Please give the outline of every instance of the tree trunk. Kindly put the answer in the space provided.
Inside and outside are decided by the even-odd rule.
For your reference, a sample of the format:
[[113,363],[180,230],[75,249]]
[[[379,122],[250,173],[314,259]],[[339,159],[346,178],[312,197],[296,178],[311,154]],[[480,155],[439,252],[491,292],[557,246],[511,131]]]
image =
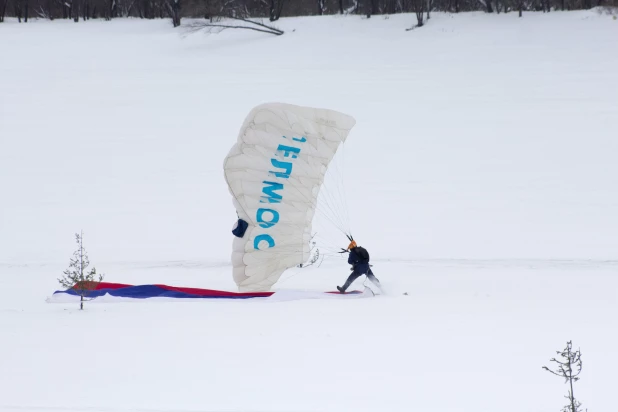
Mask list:
[[284,0],[271,0],[270,9],[270,15],[269,19],[271,22],[279,19],[281,14],[284,2]]
[[562,0],[561,3],[561,7],[563,12],[565,9],[565,0]]
[[491,0],[486,0],[486,3],[487,13],[493,13],[493,9],[492,7]]
[[414,2],[415,12],[417,19],[417,27],[423,27],[424,9],[425,1],[423,0],[413,0]]
[[523,7],[523,1],[521,0],[519,0],[518,8],[519,10],[519,17],[522,17]]
[[80,310],[83,310],[83,296],[80,296]]
[[168,7],[170,12],[171,18],[172,16],[173,27],[176,27],[180,26],[181,19],[180,16],[180,0],[171,0],[171,5],[168,1]]
[[25,0],[24,9],[24,20],[27,24],[28,21],[29,13],[29,0]]
[[339,0],[339,8],[340,14],[344,14],[343,1],[344,0]]
[[426,20],[428,21],[430,19],[430,15],[431,7],[432,7],[431,0],[427,0],[427,13]]
[[0,0],[0,22],[3,22],[6,13],[6,9],[8,4],[8,0]]
[[276,0],[271,0],[270,4],[270,8],[269,13],[270,14],[269,19],[271,21],[275,21],[277,20],[276,13]]
[[568,364],[568,377],[570,386],[570,390],[569,394],[571,405],[571,411],[575,412],[577,410],[575,406],[575,399],[573,389],[573,376],[572,363],[571,363],[573,358],[572,357],[571,347],[567,344]]
[[455,0],[455,12],[458,13],[459,13],[460,10],[459,5],[459,0]]

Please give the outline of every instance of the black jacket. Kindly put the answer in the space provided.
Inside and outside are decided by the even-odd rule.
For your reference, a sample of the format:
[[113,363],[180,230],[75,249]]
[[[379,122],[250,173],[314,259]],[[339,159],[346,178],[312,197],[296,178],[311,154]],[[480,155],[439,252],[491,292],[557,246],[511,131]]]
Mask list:
[[364,273],[369,270],[369,261],[370,259],[369,254],[366,249],[358,246],[350,250],[349,254],[348,263],[352,265],[355,271],[359,271]]

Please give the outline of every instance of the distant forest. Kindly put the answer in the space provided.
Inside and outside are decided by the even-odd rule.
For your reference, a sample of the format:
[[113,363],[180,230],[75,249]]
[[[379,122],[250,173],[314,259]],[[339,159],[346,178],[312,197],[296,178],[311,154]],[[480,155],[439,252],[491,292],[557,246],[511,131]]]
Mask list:
[[174,26],[180,26],[182,17],[204,19],[212,23],[225,18],[247,19],[254,18],[263,18],[273,22],[282,17],[345,14],[361,15],[369,18],[373,15],[390,15],[400,13],[416,13],[419,20],[419,26],[423,26],[423,13],[429,18],[429,12],[450,12],[483,11],[489,13],[504,13],[530,11],[545,12],[567,10],[589,9],[599,6],[604,6],[610,8],[618,6],[618,0],[0,0],[0,22],[4,21],[5,16],[17,18],[19,22],[27,22],[29,18],[60,19],[71,19],[76,22],[97,19],[110,20],[114,18],[131,17],[146,19],[171,18]]

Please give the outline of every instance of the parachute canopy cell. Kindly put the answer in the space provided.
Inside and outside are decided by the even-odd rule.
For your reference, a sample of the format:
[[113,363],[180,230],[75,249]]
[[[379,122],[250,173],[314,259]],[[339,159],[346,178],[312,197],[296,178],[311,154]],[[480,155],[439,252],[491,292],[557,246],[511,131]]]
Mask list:
[[247,116],[240,130],[237,140],[224,160],[224,172],[238,217],[247,227],[239,231],[235,226],[232,249],[233,278],[240,291],[268,291],[278,280],[285,270],[305,262],[309,258],[312,221],[315,213],[317,200],[328,166],[340,145],[345,141],[356,121],[350,116],[333,110],[305,107],[281,103],[270,103],[257,106]]

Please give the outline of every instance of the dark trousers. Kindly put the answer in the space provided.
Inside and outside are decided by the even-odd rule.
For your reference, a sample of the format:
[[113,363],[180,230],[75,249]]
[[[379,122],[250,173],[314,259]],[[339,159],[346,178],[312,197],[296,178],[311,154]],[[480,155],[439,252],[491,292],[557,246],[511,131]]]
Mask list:
[[355,269],[349,276],[345,283],[342,287],[342,291],[345,291],[356,279],[364,274],[366,274],[367,278],[378,287],[380,286],[380,282],[379,281],[375,276],[370,268],[366,272]]

